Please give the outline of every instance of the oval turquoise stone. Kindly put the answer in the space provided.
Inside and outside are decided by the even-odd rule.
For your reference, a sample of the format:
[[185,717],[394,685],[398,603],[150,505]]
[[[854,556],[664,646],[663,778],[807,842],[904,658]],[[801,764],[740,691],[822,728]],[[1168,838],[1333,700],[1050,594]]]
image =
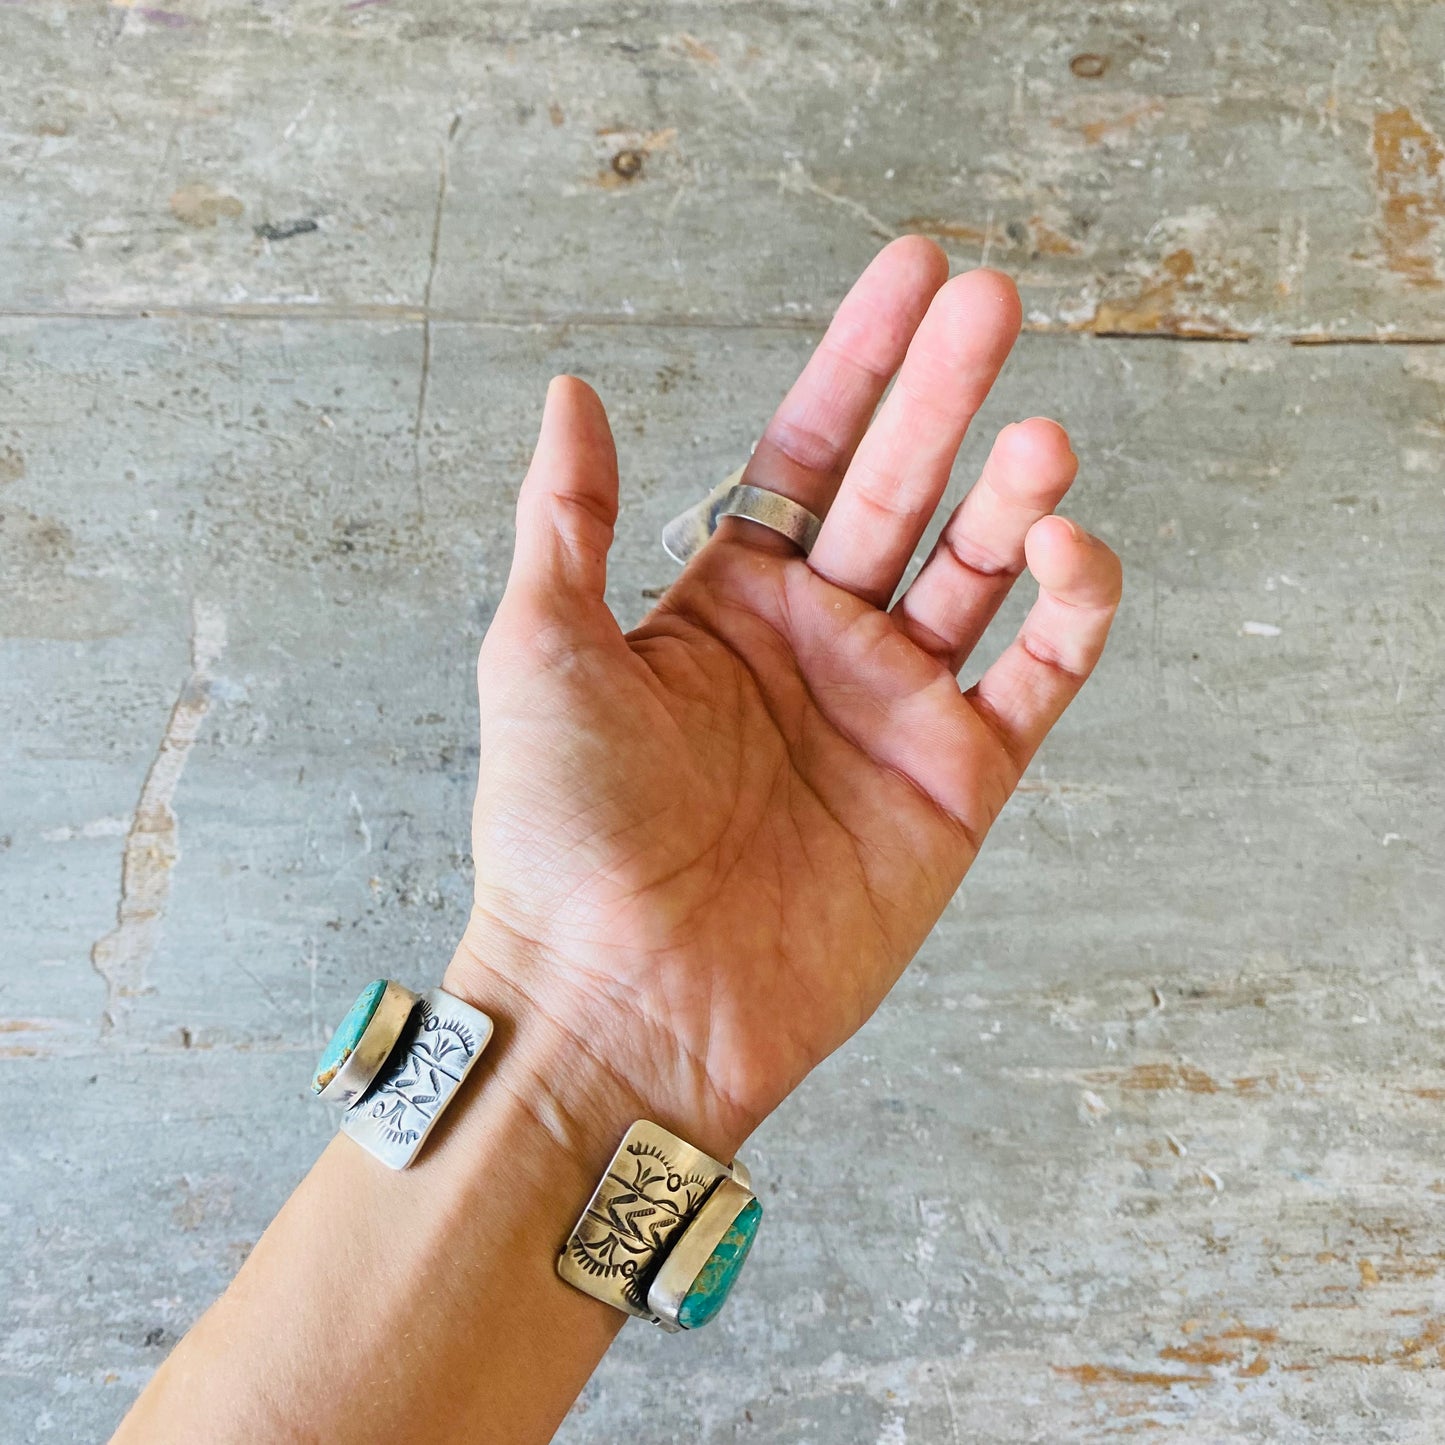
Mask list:
[[746,1259],[760,1224],[762,1213],[761,1203],[754,1198],[739,1212],[686,1293],[678,1311],[678,1323],[685,1329],[697,1328],[711,1321],[722,1308]]
[[387,987],[387,981],[381,978],[366,986],[333,1034],[318,1063],[311,1085],[313,1092],[318,1094],[327,1087],[355,1049],[375,1014]]

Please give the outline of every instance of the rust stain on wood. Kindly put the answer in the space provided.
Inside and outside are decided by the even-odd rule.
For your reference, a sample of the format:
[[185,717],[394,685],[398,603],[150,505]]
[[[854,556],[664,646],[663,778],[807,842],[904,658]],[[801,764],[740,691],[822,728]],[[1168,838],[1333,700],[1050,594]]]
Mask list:
[[1297,1091],[1302,1088],[1311,1088],[1324,1082],[1325,1075],[1311,1071],[1300,1071],[1283,1074],[1277,1070],[1263,1074],[1234,1077],[1230,1082],[1230,1088],[1235,1092],[1246,1094],[1270,1093],[1285,1090]]
[[706,65],[717,65],[719,58],[717,51],[691,34],[684,32],[679,34],[678,40],[684,52],[690,58]]
[[1395,1365],[1410,1369],[1433,1369],[1445,1365],[1445,1316],[1434,1316],[1426,1319],[1417,1334],[1406,1338],[1392,1349],[1370,1353],[1335,1354],[1328,1357],[1330,1362],[1379,1366]]
[[1110,1070],[1098,1070],[1085,1075],[1087,1081],[1094,1084],[1109,1085],[1128,1091],[1141,1091],[1145,1092],[1179,1090],[1202,1094],[1219,1093],[1220,1085],[1212,1076],[1195,1066],[1186,1064],[1154,1063],[1136,1065],[1124,1071]]
[[186,226],[197,229],[214,229],[221,219],[235,219],[244,213],[244,204],[237,198],[202,181],[179,186],[169,197],[169,207],[176,219]]
[[947,220],[928,216],[909,216],[899,223],[902,230],[916,232],[944,239],[965,241],[977,245],[1003,244],[1006,239],[1003,231],[992,226],[981,226],[971,222]]
[[1445,1364],[1445,1315],[1437,1315],[1432,1319],[1428,1319],[1418,1335],[1413,1335],[1401,1345],[1394,1356],[1399,1363],[1417,1370],[1437,1364]]
[[1219,1338],[1247,1340],[1262,1344],[1271,1344],[1278,1341],[1278,1330],[1270,1327],[1249,1327],[1237,1325],[1220,1332]]
[[[1079,125],[1079,130],[1088,145],[1096,146],[1111,138],[1127,135],[1143,123],[1164,113],[1164,106],[1161,100],[1154,98],[1134,105],[1120,113],[1102,116]],[[1075,122],[1056,120],[1055,125],[1069,125]]]
[[1280,1092],[1295,1092],[1315,1088],[1324,1080],[1321,1074],[1304,1072],[1283,1074],[1278,1072],[1218,1079],[1196,1065],[1185,1063],[1156,1062],[1136,1064],[1126,1069],[1098,1069],[1082,1074],[1083,1081],[1092,1085],[1118,1088],[1129,1092],[1182,1091],[1198,1094],[1232,1093],[1247,1096],[1262,1096]]
[[[44,1020],[24,1019],[0,1019],[0,1035],[9,1034],[13,1035],[46,1032],[54,1029],[55,1024]],[[26,1042],[14,1042],[0,1045],[0,1058],[30,1058],[42,1056],[42,1047]]]
[[625,126],[606,126],[598,129],[596,135],[609,147],[594,183],[602,189],[614,189],[629,185],[643,176],[646,164],[656,155],[672,148],[679,134],[676,127],[647,131]]
[[1445,216],[1445,151],[1435,133],[1405,105],[1375,116],[1372,141],[1375,169],[1375,185],[1380,207],[1379,233],[1387,267],[1412,285],[1434,289],[1441,285],[1435,230]]
[[903,218],[898,224],[899,232],[913,232],[947,240],[959,241],[990,250],[997,247],[1001,253],[1026,252],[1035,257],[1060,257],[1081,254],[1083,246],[1038,213],[1023,220],[1013,220],[1004,225],[991,223],[983,225],[963,220],[952,220],[928,215],[914,215]]
[[1084,1386],[1120,1384],[1168,1389],[1180,1384],[1211,1384],[1214,1378],[1207,1374],[1191,1374],[1131,1369],[1106,1365],[1083,1364],[1075,1366],[1052,1366],[1055,1373],[1072,1379]]
[[1067,235],[1051,226],[1038,216],[1032,216],[1027,223],[1034,253],[1043,256],[1065,256],[1079,254],[1082,250],[1081,245]]
[[1173,1362],[1198,1365],[1222,1365],[1236,1362],[1240,1356],[1240,1345],[1223,1343],[1216,1338],[1207,1337],[1185,1345],[1165,1347],[1158,1352],[1161,1359]]
[[1255,1377],[1268,1371],[1270,1361],[1262,1350],[1252,1351],[1252,1358],[1246,1359],[1247,1347],[1276,1343],[1278,1336],[1276,1328],[1252,1327],[1237,1323],[1211,1333],[1197,1333],[1203,1328],[1199,1320],[1188,1320],[1181,1327],[1181,1333],[1196,1337],[1181,1345],[1167,1345],[1159,1350],[1159,1358],[1169,1362],[1208,1367],[1230,1367],[1237,1376]]
[[1095,53],[1076,54],[1071,60],[1069,68],[1074,75],[1082,79],[1101,79],[1109,68],[1109,56]]

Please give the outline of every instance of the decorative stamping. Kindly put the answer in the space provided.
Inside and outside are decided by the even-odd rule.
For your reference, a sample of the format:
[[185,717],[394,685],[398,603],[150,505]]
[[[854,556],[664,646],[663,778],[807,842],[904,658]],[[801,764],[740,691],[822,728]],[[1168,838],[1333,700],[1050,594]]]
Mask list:
[[628,1130],[557,1258],[557,1272],[568,1283],[626,1313],[655,1321],[657,1317],[648,1304],[648,1292],[657,1269],[720,1180],[732,1177],[729,1168],[653,1122],[639,1119]]
[[408,1166],[491,1038],[492,1022],[486,1015],[439,989],[422,994],[393,1051],[377,1075],[369,1090],[346,1111],[340,1128],[392,1168]]
[[659,1257],[700,1204],[718,1177],[696,1168],[685,1170],[656,1142],[642,1140],[623,1144],[568,1243],[568,1253],[581,1269],[594,1277],[614,1281],[638,1315],[647,1315],[648,1264]]

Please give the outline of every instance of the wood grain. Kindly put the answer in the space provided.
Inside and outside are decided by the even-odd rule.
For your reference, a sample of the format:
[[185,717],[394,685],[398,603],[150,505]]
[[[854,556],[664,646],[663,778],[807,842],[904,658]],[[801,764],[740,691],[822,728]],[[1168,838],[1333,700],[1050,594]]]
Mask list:
[[7,84],[0,246],[9,258],[0,304],[19,312],[178,310],[550,320],[596,318],[725,324],[816,324],[880,240],[910,229],[938,236],[961,265],[989,261],[1018,275],[1033,328],[1128,335],[1394,339],[1444,335],[1442,109],[1428,60],[1445,50],[1445,19],[1437,6],[1187,4],[1166,0],[1102,9],[1075,4],[735,4],[719,10],[688,4],[302,4],[249,8],[192,0],[172,10],[80,3],[61,12],[24,0],[0,18],[9,51],[24,58]]

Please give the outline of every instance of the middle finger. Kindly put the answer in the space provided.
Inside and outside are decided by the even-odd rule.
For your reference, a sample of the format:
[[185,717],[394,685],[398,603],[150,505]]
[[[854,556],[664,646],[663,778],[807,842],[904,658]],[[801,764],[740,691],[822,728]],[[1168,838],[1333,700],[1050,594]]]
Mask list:
[[997,376],[1017,336],[1021,322],[1020,301],[1011,279],[995,271],[975,270],[954,278],[939,290],[911,342],[892,391],[859,445],[808,562],[816,573],[875,605],[885,607],[943,494],[962,439]]

